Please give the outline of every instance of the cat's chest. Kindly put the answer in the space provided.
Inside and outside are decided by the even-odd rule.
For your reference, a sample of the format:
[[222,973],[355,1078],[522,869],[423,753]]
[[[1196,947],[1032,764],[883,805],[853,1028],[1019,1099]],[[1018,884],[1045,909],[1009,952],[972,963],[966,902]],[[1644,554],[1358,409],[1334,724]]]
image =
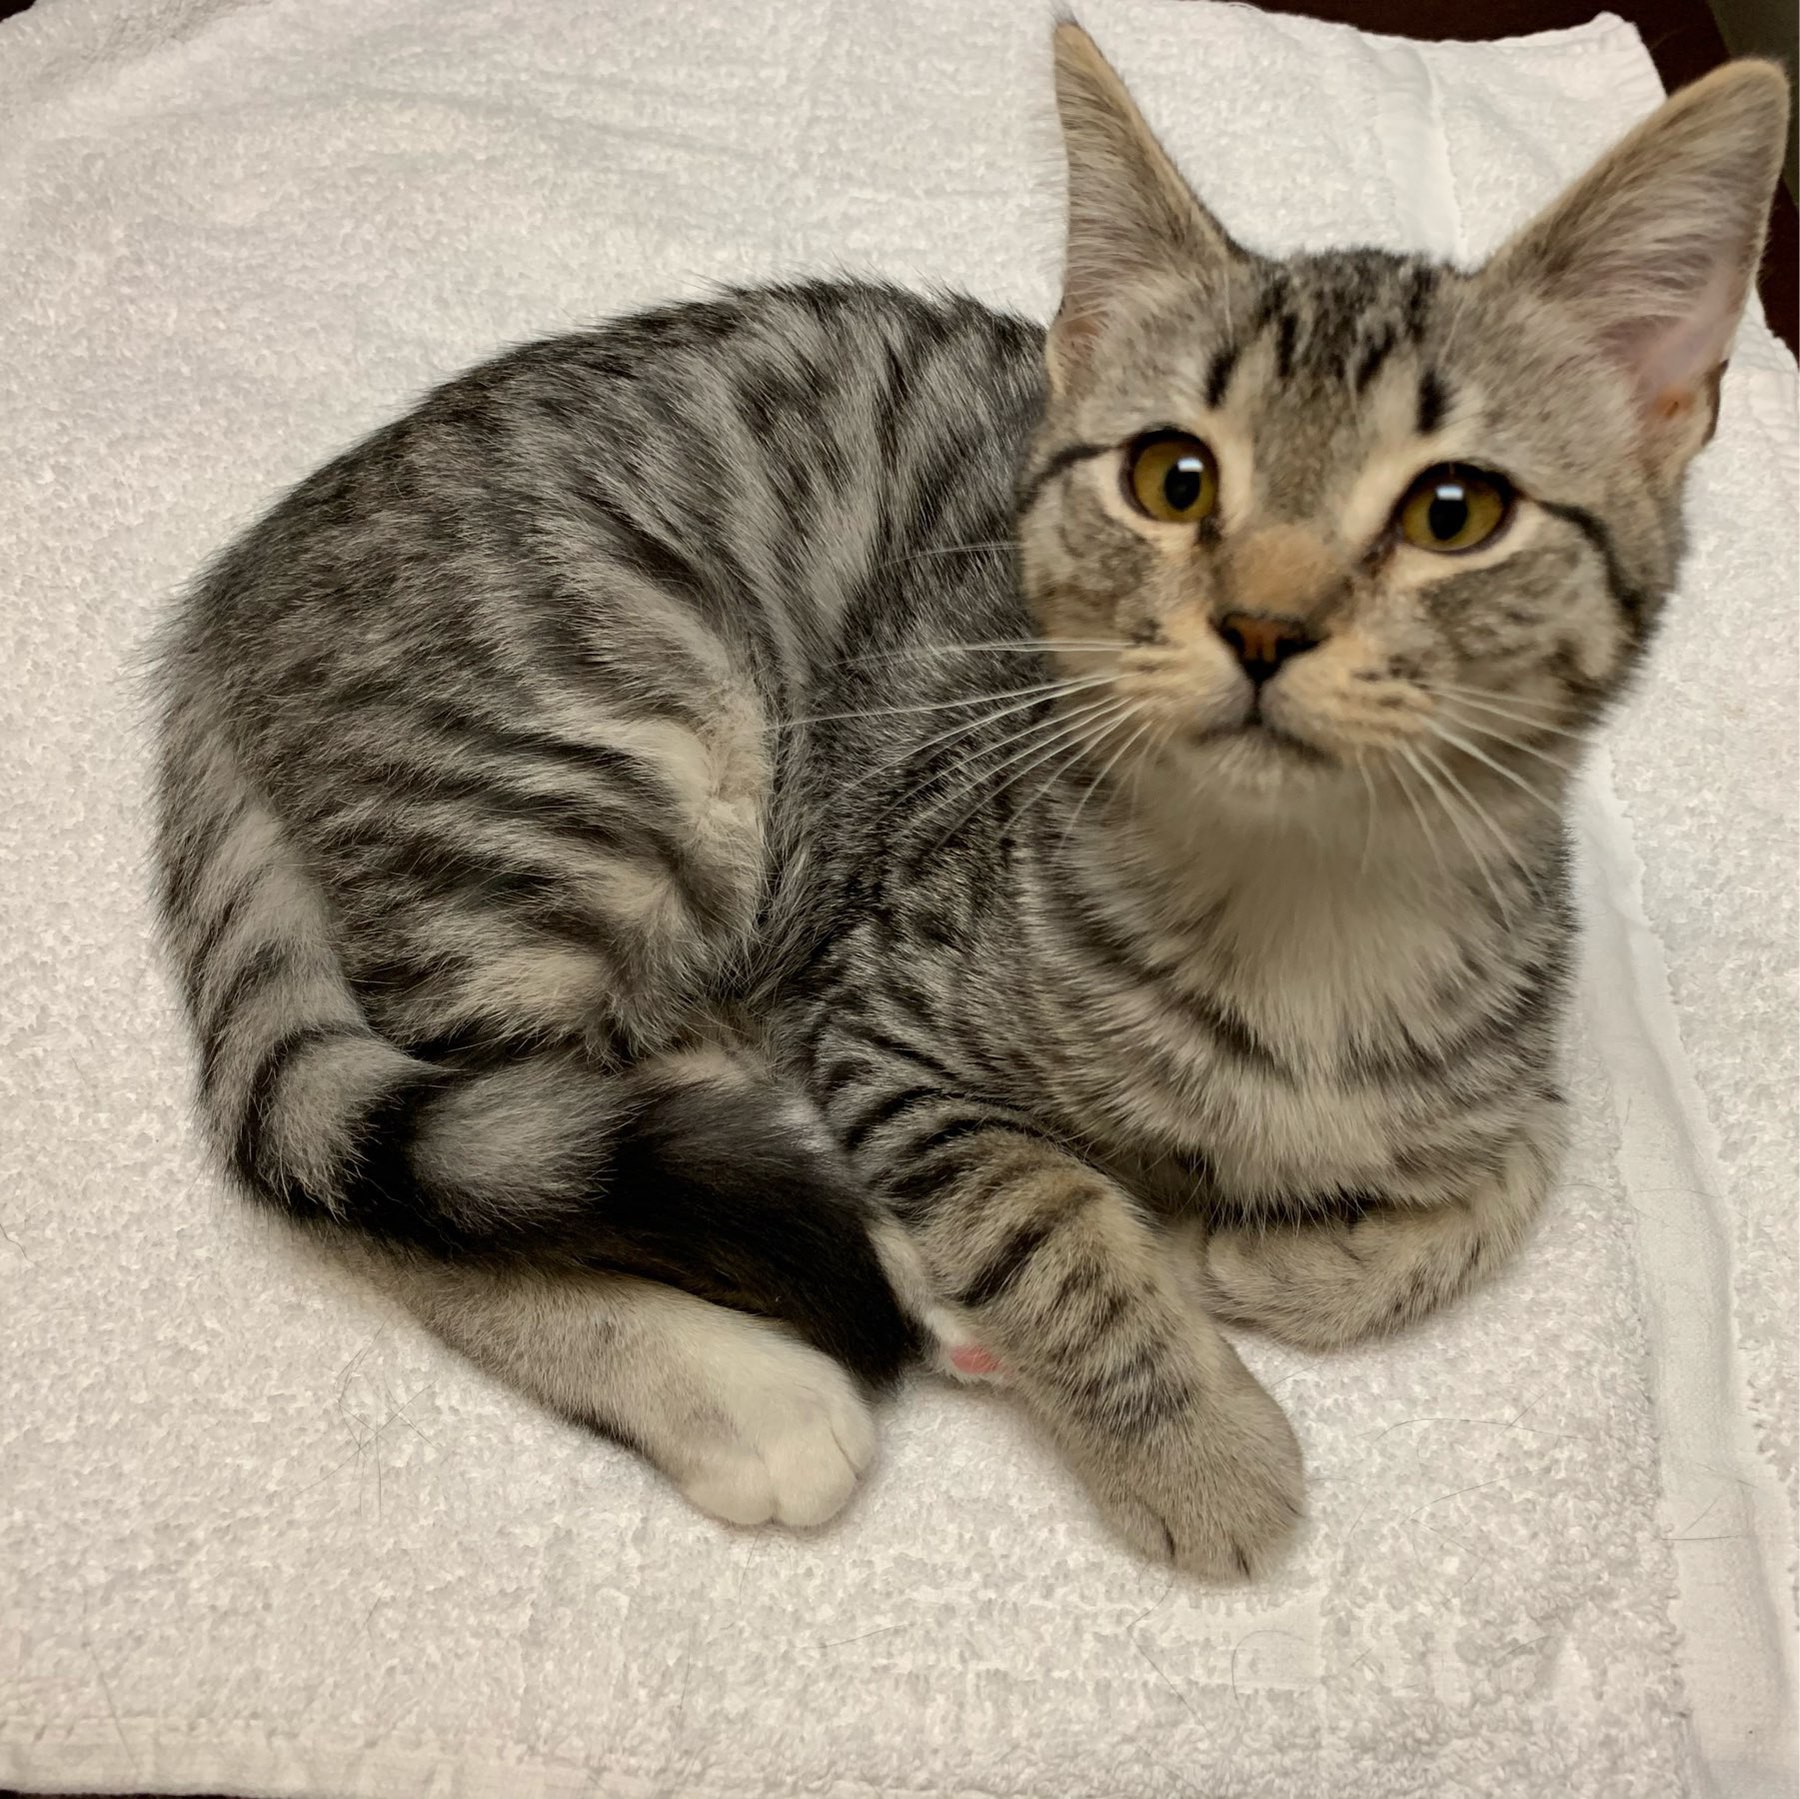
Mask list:
[[1217,951],[1159,972],[1107,970],[1093,981],[1080,1016],[1085,1045],[1065,1064],[1064,1083],[1085,1126],[1141,1157],[1189,1160],[1221,1191],[1245,1199],[1379,1185],[1420,1129],[1465,1100],[1446,1079],[1440,1055],[1497,1004],[1504,984],[1496,967],[1452,932],[1414,927],[1315,937],[1261,963]]

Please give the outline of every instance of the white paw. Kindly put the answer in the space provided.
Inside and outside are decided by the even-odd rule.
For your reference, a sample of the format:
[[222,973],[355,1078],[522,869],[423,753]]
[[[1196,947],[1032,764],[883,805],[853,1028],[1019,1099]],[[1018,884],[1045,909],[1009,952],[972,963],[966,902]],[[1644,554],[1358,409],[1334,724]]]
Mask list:
[[674,1476],[681,1491],[699,1509],[726,1522],[749,1526],[773,1521],[790,1526],[820,1525],[841,1510],[876,1453],[876,1428],[869,1408],[847,1373],[823,1354],[770,1332],[758,1352],[744,1357],[731,1368],[713,1368],[706,1412],[696,1420]]

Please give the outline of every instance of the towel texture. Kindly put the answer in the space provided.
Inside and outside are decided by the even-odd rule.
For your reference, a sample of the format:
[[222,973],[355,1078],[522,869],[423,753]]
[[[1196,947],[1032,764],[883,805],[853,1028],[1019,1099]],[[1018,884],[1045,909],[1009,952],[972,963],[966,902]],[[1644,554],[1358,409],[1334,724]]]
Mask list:
[[[289,1794],[604,1795],[1413,1799],[1791,1793],[1793,1780],[1796,372],[1759,322],[1747,326],[1725,385],[1723,429],[1694,476],[1695,555],[1650,676],[1589,772],[1580,824],[1589,942],[1569,1069],[1580,1131],[1562,1195],[1525,1260],[1498,1286],[1394,1345],[1320,1360],[1244,1344],[1294,1417],[1310,1460],[1311,1521],[1292,1561],[1264,1587],[1214,1593],[1138,1565],[1101,1534],[1071,1480],[1000,1398],[920,1385],[889,1411],[882,1466],[844,1520],[814,1537],[731,1534],[697,1517],[633,1460],[529,1410],[223,1191],[189,1122],[188,1056],[145,907],[144,633],[197,563],[318,461],[494,347],[728,280],[835,269],[955,286],[1044,317],[1053,303],[1060,211],[1045,9],[1019,0],[617,0],[592,8],[487,0],[44,0],[0,32],[0,1213],[0,1786]],[[1618,20],[1512,44],[1421,46],[1229,6],[1088,0],[1082,14],[1221,216],[1258,247],[1367,241],[1477,257],[1659,97],[1643,46]]]

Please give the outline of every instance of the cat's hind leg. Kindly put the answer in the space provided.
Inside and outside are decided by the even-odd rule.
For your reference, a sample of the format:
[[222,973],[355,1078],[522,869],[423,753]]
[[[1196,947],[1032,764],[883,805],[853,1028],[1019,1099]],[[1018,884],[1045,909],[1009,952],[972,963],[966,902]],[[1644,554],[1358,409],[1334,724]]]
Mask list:
[[440,1337],[482,1367],[549,1409],[640,1451],[701,1511],[734,1524],[818,1525],[840,1511],[875,1456],[876,1430],[870,1406],[847,1369],[780,1326],[652,1281],[612,1274],[433,1263],[421,1257],[383,1257],[385,1282]]
[[1513,1141],[1495,1170],[1470,1183],[1465,1191],[1430,1204],[1371,1196],[1369,1203],[1325,1217],[1242,1225],[1212,1232],[1202,1249],[1205,1304],[1222,1321],[1252,1326],[1299,1348],[1333,1349],[1400,1330],[1484,1281],[1518,1251],[1542,1205],[1556,1166],[1561,1131],[1548,1109],[1538,1128],[1528,1129]]

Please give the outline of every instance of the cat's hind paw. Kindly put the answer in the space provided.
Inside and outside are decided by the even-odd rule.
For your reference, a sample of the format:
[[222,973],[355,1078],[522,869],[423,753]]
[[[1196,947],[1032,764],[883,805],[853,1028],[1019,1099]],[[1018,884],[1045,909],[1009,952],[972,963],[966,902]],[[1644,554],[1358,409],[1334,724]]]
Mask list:
[[850,1376],[830,1359],[799,1343],[780,1343],[731,1373],[721,1369],[705,1415],[684,1447],[681,1467],[669,1470],[685,1497],[701,1511],[735,1525],[750,1526],[771,1522],[798,1527],[820,1525],[842,1509],[875,1456],[877,1437],[873,1415]]

